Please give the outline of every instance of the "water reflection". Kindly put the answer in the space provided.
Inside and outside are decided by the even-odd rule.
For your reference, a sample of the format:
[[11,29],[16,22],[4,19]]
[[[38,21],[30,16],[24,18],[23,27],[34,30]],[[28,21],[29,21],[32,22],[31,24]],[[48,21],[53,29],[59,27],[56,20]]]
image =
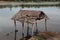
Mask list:
[[[3,7],[1,6],[2,8],[0,8],[0,35],[1,37],[0,37],[1,40],[7,39],[6,40],[9,40],[9,39],[12,40],[14,38],[14,24],[13,24],[13,21],[11,19],[12,16],[15,15],[18,11],[22,9],[22,10],[39,10],[39,11],[44,11],[46,14],[50,19],[48,20],[48,29],[49,31],[54,31],[54,32],[57,32],[60,33],[59,29],[60,30],[60,18],[59,17],[60,17],[60,7],[59,6],[56,7],[56,6],[49,6],[47,7],[46,5],[45,7],[41,7],[39,6],[39,7],[35,7],[33,6],[32,8],[30,5],[29,7],[25,7],[23,6],[22,8],[21,6],[16,6],[16,7],[13,6],[14,7],[10,6],[8,7],[8,6],[5,6]],[[17,22],[17,28],[20,31],[17,33],[18,35],[17,35],[17,39],[19,39],[21,37],[21,23],[20,22]],[[38,27],[40,31],[44,31],[44,20],[42,22],[38,23]],[[6,35],[6,33],[10,33],[11,32],[11,34],[8,37],[4,37]],[[24,30],[26,35],[26,27],[27,25],[25,25],[25,30]],[[31,31],[32,28],[30,27],[30,31]],[[2,38],[4,37],[4,39],[1,39]],[[31,26],[31,25],[30,25]],[[31,32],[30,32],[31,33]]]

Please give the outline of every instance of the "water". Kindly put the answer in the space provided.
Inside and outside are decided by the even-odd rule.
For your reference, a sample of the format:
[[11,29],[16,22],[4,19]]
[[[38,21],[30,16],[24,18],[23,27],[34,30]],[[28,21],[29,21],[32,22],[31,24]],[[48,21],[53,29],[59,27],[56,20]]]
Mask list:
[[[44,6],[44,7],[21,7],[21,6],[11,7],[10,5],[9,7],[0,7],[0,40],[13,40],[14,39],[14,23],[13,23],[13,20],[10,19],[13,17],[13,15],[15,15],[19,10],[23,9],[23,10],[39,10],[39,11],[44,11],[47,16],[49,17],[48,21],[47,21],[48,31],[53,31],[54,32],[60,33],[59,29],[60,30],[60,18],[59,17],[60,17],[60,7],[57,6],[57,7],[56,6]],[[20,22],[17,22],[17,29],[18,29],[18,33],[17,33],[17,40],[20,38],[21,38],[21,23]],[[41,22],[38,23],[38,29],[39,29],[39,31],[44,31],[44,20],[41,21]],[[24,30],[26,35],[26,31],[27,29],[26,29],[26,24],[25,24],[25,30]],[[30,27],[30,33],[31,33],[31,29],[32,29],[32,27]],[[7,36],[6,34],[9,33],[9,36]],[[31,25],[30,25],[31,26]]]

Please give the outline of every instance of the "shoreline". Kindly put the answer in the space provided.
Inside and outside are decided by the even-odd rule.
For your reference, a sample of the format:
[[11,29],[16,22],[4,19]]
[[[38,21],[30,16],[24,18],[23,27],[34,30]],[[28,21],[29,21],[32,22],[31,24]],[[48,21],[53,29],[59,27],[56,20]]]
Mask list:
[[12,6],[19,5],[60,5],[60,2],[12,2],[0,1],[0,6],[7,5],[14,5]]

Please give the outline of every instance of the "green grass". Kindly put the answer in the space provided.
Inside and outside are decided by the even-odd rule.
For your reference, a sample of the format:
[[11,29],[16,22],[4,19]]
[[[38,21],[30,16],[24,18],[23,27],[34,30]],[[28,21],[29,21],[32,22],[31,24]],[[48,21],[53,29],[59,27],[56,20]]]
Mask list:
[[42,36],[37,35],[36,38],[39,40],[44,40],[46,39]]

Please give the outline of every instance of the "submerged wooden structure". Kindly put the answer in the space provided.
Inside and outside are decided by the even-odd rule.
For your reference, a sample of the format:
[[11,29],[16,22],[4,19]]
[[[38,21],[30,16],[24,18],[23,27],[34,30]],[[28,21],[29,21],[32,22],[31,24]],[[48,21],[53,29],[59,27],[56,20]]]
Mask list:
[[38,11],[30,10],[20,10],[17,14],[12,17],[12,20],[14,20],[15,30],[15,36],[14,40],[16,40],[16,31],[17,33],[16,25],[16,21],[18,21],[22,23],[22,37],[23,39],[21,40],[24,40],[24,23],[27,23],[27,38],[29,35],[29,24],[32,24],[32,37],[34,34],[34,24],[36,24],[36,32],[38,32],[37,23],[38,20],[45,19],[45,30],[47,33],[47,27],[46,22],[48,18],[46,14],[42,11]]

